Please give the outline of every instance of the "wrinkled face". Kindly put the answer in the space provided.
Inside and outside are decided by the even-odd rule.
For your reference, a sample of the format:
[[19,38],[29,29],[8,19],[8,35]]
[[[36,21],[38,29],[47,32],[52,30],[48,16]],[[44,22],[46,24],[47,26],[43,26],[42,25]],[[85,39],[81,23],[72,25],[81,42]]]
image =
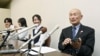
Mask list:
[[40,26],[41,22],[37,17],[34,17],[33,23],[35,24],[39,24]]
[[79,24],[81,19],[82,19],[82,16],[80,10],[76,9],[74,9],[70,11],[69,14],[69,19],[71,24],[74,25],[78,25]]
[[5,24],[5,28],[9,28],[11,24],[11,23],[6,20]]

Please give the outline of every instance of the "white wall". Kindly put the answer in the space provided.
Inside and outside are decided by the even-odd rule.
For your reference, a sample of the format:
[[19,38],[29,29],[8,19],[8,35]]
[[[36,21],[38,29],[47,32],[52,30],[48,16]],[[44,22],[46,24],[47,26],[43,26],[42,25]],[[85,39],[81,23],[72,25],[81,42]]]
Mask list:
[[11,13],[10,14],[10,9],[8,9],[0,8],[0,30],[4,30],[5,26],[4,25],[4,20],[6,17],[10,17]]
[[100,34],[100,32],[99,28],[100,30],[99,24],[100,20],[99,22],[100,18],[99,20],[100,16],[100,1],[98,0],[13,0],[11,6],[11,17],[12,17],[14,22],[16,23],[14,24],[17,24],[17,20],[19,17],[23,17],[27,18],[28,26],[30,26],[34,23],[32,23],[32,19],[31,17],[35,14],[40,14],[42,18],[43,19],[42,24],[48,28],[48,32],[49,31],[57,24],[61,25],[60,26],[60,29],[55,32],[51,37],[52,37],[51,46],[51,47],[56,48],[58,47],[58,41],[61,31],[61,29],[70,25],[68,18],[68,13],[70,9],[75,8],[79,8],[82,12],[84,17],[83,18],[82,23],[84,24],[92,27],[95,28],[96,33],[95,37],[96,35],[95,39],[96,39],[95,45],[95,49],[94,56],[99,56],[100,48],[99,49],[100,45],[99,43],[100,37],[99,38]]

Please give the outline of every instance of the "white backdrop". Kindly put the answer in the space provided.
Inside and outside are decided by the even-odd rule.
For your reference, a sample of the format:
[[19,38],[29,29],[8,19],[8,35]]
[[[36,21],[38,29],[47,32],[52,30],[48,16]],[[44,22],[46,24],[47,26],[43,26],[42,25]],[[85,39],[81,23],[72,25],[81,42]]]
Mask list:
[[11,9],[0,8],[0,30],[4,30],[5,26],[4,24],[4,20],[6,17],[10,17],[10,13],[11,15],[10,10]]
[[16,22],[13,24],[17,25],[17,19],[21,17],[25,17],[27,19],[28,25],[29,26],[31,26],[33,24],[32,21],[32,16],[35,14],[40,14],[43,20],[42,23],[42,25],[46,26],[48,29],[48,33],[56,24],[60,25],[60,29],[55,32],[51,37],[52,38],[51,43],[51,47],[56,48],[57,50],[58,46],[58,42],[59,38],[62,28],[64,28],[70,25],[68,17],[68,13],[70,9],[74,8],[78,8],[82,11],[83,15],[82,24],[90,26],[94,28],[95,28],[95,40],[96,38],[95,47],[94,56],[98,56],[100,55],[99,51],[100,53],[100,47],[99,49],[100,45],[99,42],[100,38],[99,36],[100,36],[99,32],[100,33],[99,21],[100,23],[99,19],[100,21],[100,0],[13,0],[11,4],[11,17],[12,17],[14,22]]

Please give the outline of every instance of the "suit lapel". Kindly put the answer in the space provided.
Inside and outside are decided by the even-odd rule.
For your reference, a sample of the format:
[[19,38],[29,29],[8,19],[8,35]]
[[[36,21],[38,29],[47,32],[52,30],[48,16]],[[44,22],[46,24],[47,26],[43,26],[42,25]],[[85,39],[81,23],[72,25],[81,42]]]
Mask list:
[[73,38],[72,31],[72,25],[69,30],[69,35],[71,39]]
[[77,34],[76,34],[75,38],[77,38],[81,37],[83,30],[83,26],[81,24],[80,27]]

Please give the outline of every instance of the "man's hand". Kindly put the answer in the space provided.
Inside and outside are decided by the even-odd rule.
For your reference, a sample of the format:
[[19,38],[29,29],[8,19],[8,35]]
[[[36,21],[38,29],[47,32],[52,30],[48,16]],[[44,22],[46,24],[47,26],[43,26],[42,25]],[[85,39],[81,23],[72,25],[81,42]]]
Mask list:
[[78,49],[80,49],[82,41],[81,38],[76,39],[78,40],[72,41],[71,46],[72,44],[73,48]]
[[66,38],[63,42],[62,45],[64,45],[64,46],[70,43],[71,41],[71,39],[70,38]]

